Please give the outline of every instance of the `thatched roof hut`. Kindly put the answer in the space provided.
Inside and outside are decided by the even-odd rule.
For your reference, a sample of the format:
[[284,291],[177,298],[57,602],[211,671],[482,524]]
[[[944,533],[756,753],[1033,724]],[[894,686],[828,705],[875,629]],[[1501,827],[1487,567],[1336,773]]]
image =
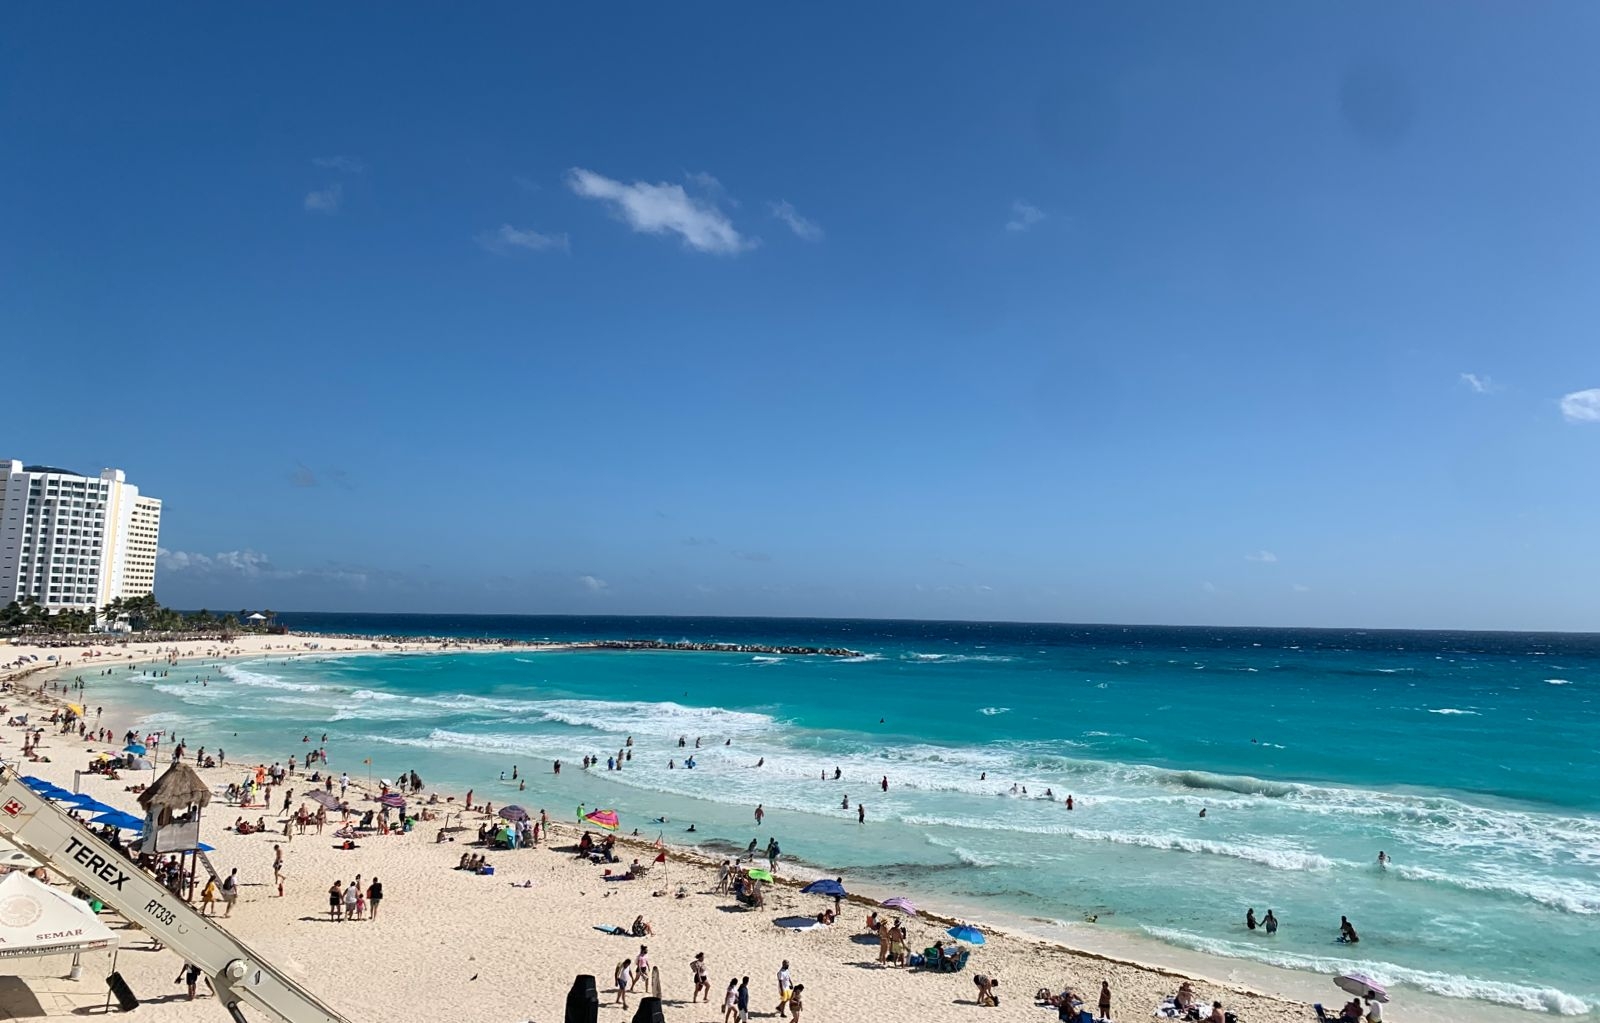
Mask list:
[[205,807],[211,799],[210,787],[189,765],[176,760],[160,778],[139,795],[138,802],[149,812],[155,814],[158,825],[164,825],[183,815],[192,807]]

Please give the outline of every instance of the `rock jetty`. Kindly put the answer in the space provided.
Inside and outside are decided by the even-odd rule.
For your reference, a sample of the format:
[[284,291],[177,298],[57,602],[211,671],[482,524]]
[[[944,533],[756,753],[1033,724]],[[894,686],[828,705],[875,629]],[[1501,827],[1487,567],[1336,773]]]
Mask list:
[[779,655],[838,657],[855,657],[864,656],[861,652],[846,648],[842,648],[709,642],[673,641],[635,639],[631,640],[599,640],[578,642],[571,644],[574,648],[612,650],[662,650]]

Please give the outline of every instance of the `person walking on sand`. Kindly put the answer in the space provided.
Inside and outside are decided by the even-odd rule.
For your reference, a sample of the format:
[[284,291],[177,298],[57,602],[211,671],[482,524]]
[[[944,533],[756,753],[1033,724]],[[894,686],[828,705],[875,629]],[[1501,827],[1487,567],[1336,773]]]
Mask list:
[[369,910],[368,921],[376,921],[380,904],[384,896],[383,886],[375,874],[367,892],[367,898]]
[[801,1019],[803,1007],[802,996],[804,989],[804,984],[798,984],[792,989],[789,1005],[792,1019],[798,1023]]
[[342,881],[335,880],[328,891],[328,897],[330,920],[336,922],[341,920],[343,902]]
[[737,993],[737,1013],[738,1023],[749,1023],[749,976],[741,978]]
[[738,1010],[738,978],[732,978],[729,983],[724,996],[724,1018],[723,1023],[733,1023]]
[[202,915],[215,916],[215,904],[218,892],[215,878],[208,879],[201,893],[202,909]]
[[616,996],[614,1003],[625,1009],[628,1008],[627,995],[632,982],[631,958],[624,958],[614,970],[614,978],[616,986]]
[[1111,1017],[1112,997],[1108,981],[1103,980],[1098,1000],[1099,1019],[1108,1021]]
[[783,1017],[787,1016],[787,1009],[792,993],[793,985],[788,960],[783,960],[777,975],[777,984],[779,996],[779,1000],[776,1010],[778,1016]]
[[709,1005],[710,985],[708,978],[704,952],[698,952],[691,962],[691,970],[693,978],[694,988],[691,1004],[699,1001],[703,991],[705,1000]]
[[634,967],[635,971],[630,990],[636,989],[640,983],[645,983],[648,989],[649,974],[648,946],[641,944],[639,952],[635,958]]
[[228,876],[221,884],[221,894],[226,907],[224,914],[225,918],[230,917],[232,909],[238,898],[238,891],[237,868],[233,868]]

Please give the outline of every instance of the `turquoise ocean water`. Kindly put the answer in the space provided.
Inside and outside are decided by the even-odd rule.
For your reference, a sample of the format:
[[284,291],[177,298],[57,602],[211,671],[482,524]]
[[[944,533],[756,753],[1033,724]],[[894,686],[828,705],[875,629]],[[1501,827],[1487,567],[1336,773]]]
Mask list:
[[[767,620],[285,615],[291,627],[332,631],[561,639],[623,637],[846,645],[864,656],[845,659],[674,652],[583,652],[381,656],[175,668],[167,678],[120,671],[103,698],[133,702],[190,743],[287,758],[327,731],[334,765],[359,775],[369,754],[379,775],[414,769],[430,783],[567,817],[578,803],[617,807],[626,827],[723,850],[777,837],[789,857],[961,909],[1096,926],[1198,952],[1319,972],[1359,967],[1398,987],[1558,1014],[1592,1013],[1600,998],[1600,636],[1575,636]],[[1246,908],[1275,911],[1283,926],[1274,938],[1242,925]],[[1334,942],[1340,915],[1349,915],[1364,939],[1354,948]],[[620,772],[604,766],[631,735],[634,757]],[[516,764],[528,790],[498,780]],[[704,740],[693,771],[682,766],[697,737]],[[750,812],[760,802],[769,816],[758,830]],[[600,757],[598,769],[580,770],[583,754]]]

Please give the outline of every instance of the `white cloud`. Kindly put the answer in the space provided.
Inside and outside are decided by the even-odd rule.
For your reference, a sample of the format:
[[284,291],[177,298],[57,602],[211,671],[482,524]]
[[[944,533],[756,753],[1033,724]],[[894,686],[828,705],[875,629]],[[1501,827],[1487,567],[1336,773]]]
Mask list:
[[324,157],[314,157],[311,162],[314,166],[325,169],[330,169],[348,173],[363,173],[366,169],[364,163],[357,158],[343,155]]
[[579,585],[591,592],[597,593],[608,589],[608,583],[604,580],[591,575],[582,575],[577,578]]
[[1301,583],[1294,583],[1291,588],[1292,592],[1299,593],[1305,593],[1310,591],[1310,587]]
[[488,251],[505,254],[515,249],[531,251],[542,251],[552,249],[567,250],[571,247],[568,234],[544,234],[531,229],[520,229],[504,223],[498,230],[485,232],[478,236],[477,242]]
[[800,215],[791,203],[785,200],[768,203],[773,216],[786,224],[801,239],[814,242],[822,240],[824,232],[818,224]]
[[174,572],[194,571],[211,572],[228,572],[255,577],[270,569],[270,560],[266,555],[247,550],[238,550],[222,552],[212,555],[158,548],[157,556],[160,568]]
[[724,213],[711,201],[690,196],[681,185],[640,182],[626,184],[582,168],[574,168],[567,174],[567,184],[576,195],[608,202],[615,213],[637,232],[652,234],[676,233],[686,246],[697,251],[721,254],[735,254],[753,247],[756,242],[741,235]]
[[1005,225],[1006,231],[1017,232],[1026,232],[1034,226],[1047,218],[1047,214],[1037,207],[1019,198],[1012,203],[1012,217]]
[[1600,387],[1568,393],[1560,399],[1561,412],[1568,422],[1579,423],[1600,422]]
[[1221,592],[1217,586],[1212,582],[1206,581],[1201,584],[1201,588],[1206,592],[1212,594],[1217,594]]
[[312,191],[305,196],[303,208],[307,211],[329,213],[337,212],[342,202],[342,185],[335,183],[324,189]]
[[1489,376],[1463,372],[1459,374],[1459,380],[1473,392],[1479,394],[1489,394],[1498,389]]
[[686,173],[685,177],[691,184],[703,192],[716,203],[725,203],[731,207],[738,208],[741,204],[728,193],[724,185],[714,176],[707,172],[696,172]]
[[1269,563],[1276,563],[1279,559],[1273,552],[1265,550],[1258,551],[1245,555],[1245,559],[1252,562]]

